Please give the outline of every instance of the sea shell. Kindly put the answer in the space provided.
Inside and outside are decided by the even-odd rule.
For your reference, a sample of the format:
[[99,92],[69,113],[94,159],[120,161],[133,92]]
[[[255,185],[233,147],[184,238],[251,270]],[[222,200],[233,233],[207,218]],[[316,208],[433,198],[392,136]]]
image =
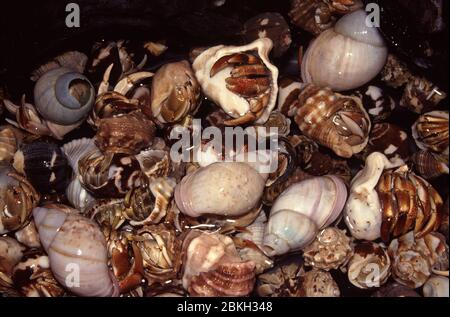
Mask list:
[[95,137],[95,143],[102,152],[106,152],[132,154],[137,154],[143,149],[149,146],[152,142],[155,130],[155,126],[153,122],[145,117],[141,112],[133,112],[131,113],[109,118],[104,118],[99,121],[97,133]]
[[272,41],[274,46],[273,51],[274,57],[281,57],[289,48],[292,41],[290,29],[286,21],[282,15],[276,12],[266,12],[257,15],[251,18],[244,23],[241,34],[246,44],[261,38],[269,37]]
[[193,217],[198,217],[202,215],[207,214],[226,216],[240,216],[247,213],[257,206],[262,195],[265,184],[264,179],[259,175],[257,171],[245,163],[231,162],[218,162],[199,169],[192,173],[185,176],[175,189],[175,200],[178,207],[184,214]]
[[386,242],[390,241],[391,237],[397,237],[406,233],[410,230],[414,230],[414,234],[420,238],[430,232],[438,229],[440,225],[443,201],[437,191],[424,179],[409,171],[406,164],[395,170],[389,169],[396,166],[380,153],[376,152],[367,157],[365,168],[356,176],[352,183],[351,194],[346,206],[346,222],[353,235],[359,239],[373,240],[379,237]]
[[394,240],[389,245],[388,252],[392,262],[392,273],[393,277],[397,282],[412,288],[417,288],[423,285],[432,274],[432,268],[438,259],[446,250],[445,241],[440,237],[432,233],[426,235],[422,238],[414,238],[414,234],[412,231]]
[[69,51],[55,57],[47,63],[42,65],[33,71],[30,77],[31,81],[37,81],[39,78],[50,70],[62,67],[70,69],[80,74],[84,72],[85,68],[88,58],[85,54],[78,51]]
[[255,290],[258,295],[262,297],[299,297],[303,296],[301,291],[302,279],[304,272],[302,257],[297,254],[291,255],[279,261],[275,267],[262,274],[258,275]]
[[[275,106],[278,92],[278,70],[269,60],[268,56],[272,46],[272,41],[266,37],[243,46],[228,46],[220,45],[212,47],[201,53],[193,62],[193,69],[205,95],[221,107],[232,119],[224,122],[228,125],[238,125],[254,121],[257,124],[263,124]],[[251,74],[259,74],[260,78],[252,79]]]
[[303,89],[305,84],[295,81],[289,78],[283,78],[279,80],[279,88],[277,106],[278,111],[283,114],[287,116],[293,116],[295,112],[298,107],[298,96]]
[[303,56],[301,70],[303,82],[308,83],[313,83],[322,87],[326,86],[336,91],[350,90],[361,86],[368,82],[380,72],[385,64],[387,56],[387,49],[381,36],[376,28],[366,22],[367,16],[365,10],[357,10],[339,19],[334,28],[326,30],[310,43],[308,48]]
[[188,291],[191,296],[201,296],[205,297],[220,296],[247,296],[253,289],[255,280],[254,263],[250,261],[243,262],[239,257],[237,251],[231,238],[227,236],[212,233],[192,231],[185,239],[183,243],[183,249],[185,253],[185,258],[183,270],[183,287]]
[[445,174],[449,174],[449,167],[443,162],[439,158],[436,154],[428,151],[421,150],[416,152],[412,155],[411,159],[414,165],[415,170],[423,177],[426,179],[431,179],[439,176]]
[[129,220],[132,226],[139,226],[147,224],[157,224],[163,219],[167,212],[176,184],[175,180],[171,178],[165,178],[161,177],[148,181],[143,181],[141,186],[131,189],[126,195],[124,201],[124,216]]
[[26,226],[21,229],[16,231],[14,235],[17,240],[17,241],[30,248],[37,248],[41,247],[39,236],[38,232],[33,220],[26,225]]
[[391,113],[396,107],[396,103],[394,99],[386,92],[386,90],[377,86],[369,85],[366,88],[358,93],[361,99],[362,99],[362,103],[367,112],[374,123],[381,122],[385,120],[390,117]]
[[158,148],[153,145],[150,149],[141,151],[137,156],[136,154],[136,159],[138,160],[142,170],[149,180],[160,177],[166,177],[172,174],[173,170],[177,164],[170,160],[170,152],[164,143],[164,148]]
[[380,289],[373,293],[371,297],[421,297],[420,295],[411,288],[401,284],[394,282],[393,283],[387,284],[380,288]]
[[[335,221],[339,216],[344,206],[347,195],[347,191],[345,185],[341,179],[335,176],[324,176],[311,178],[289,186],[276,200],[271,209],[268,223],[265,230],[264,241],[264,249],[267,254],[271,256],[278,255],[292,251],[298,250],[308,245],[316,237],[317,231],[327,227]],[[302,204],[297,203],[301,200]]]
[[415,77],[409,81],[404,90],[402,97],[400,101],[400,106],[405,107],[410,110],[416,113],[420,114],[434,109],[438,105],[440,101],[446,98],[446,94],[431,82],[425,78],[421,77]]
[[369,135],[369,141],[366,147],[361,154],[364,159],[370,154],[374,152],[381,152],[389,159],[402,160],[406,163],[410,157],[410,139],[405,131],[393,124],[389,123],[375,123]]
[[40,195],[28,181],[26,178],[14,172],[10,169],[6,167],[0,167],[0,234],[2,234],[17,230],[23,227],[28,222],[33,208],[39,203]]
[[8,277],[12,277],[13,269],[18,262],[22,259],[23,253],[25,251],[25,247],[16,240],[10,237],[0,237],[0,273],[4,274]]
[[303,256],[305,261],[305,265],[310,266],[316,269],[321,269],[327,271],[331,269],[337,269],[341,266],[345,265],[353,254],[353,246],[350,238],[345,235],[345,231],[334,227],[328,227],[318,233],[314,241],[303,250]]
[[379,287],[387,281],[390,275],[391,263],[390,257],[383,247],[373,242],[364,241],[355,245],[354,250],[354,254],[349,260],[347,269],[349,282],[358,288],[365,289],[375,287]]
[[328,88],[323,88],[313,85],[307,85],[298,96],[298,109],[295,113],[294,119],[303,133],[317,142],[331,149],[338,155],[342,157],[349,158],[354,154],[362,151],[367,144],[369,132],[371,128],[371,123],[368,115],[363,106],[360,98],[353,96],[344,96],[334,92]]
[[23,143],[15,154],[13,165],[16,170],[23,175],[25,175],[30,182],[41,194],[58,193],[63,193],[66,187],[72,171],[66,157],[59,147],[55,144],[42,141],[36,141],[31,143]]
[[96,198],[123,198],[129,190],[140,185],[142,173],[139,163],[134,156],[130,156],[125,154],[115,153],[111,153],[103,154],[95,150],[86,154],[79,160],[78,169],[78,177],[82,185]]
[[409,82],[413,77],[412,73],[409,70],[405,63],[399,59],[399,58],[392,54],[388,54],[387,60],[385,65],[381,72],[381,80],[389,86],[394,88],[398,88],[403,86]]
[[152,115],[159,121],[163,123],[172,122],[176,122],[182,120],[186,115],[195,113],[200,103],[200,86],[188,62],[184,60],[179,62],[165,64],[157,71],[152,81],[151,100]]
[[90,220],[77,214],[76,211],[72,211],[66,212],[56,206],[49,206],[44,208],[37,207],[33,210],[33,214],[43,247],[48,255],[51,269],[57,281],[77,295],[86,296],[117,296],[118,292],[118,287],[107,266],[107,252],[105,240],[97,224]]
[[431,111],[420,116],[412,127],[412,134],[418,147],[423,150],[429,150],[443,156],[448,163],[449,147],[449,115],[448,111]]
[[95,96],[95,91],[92,85],[86,77],[68,68],[60,67],[49,71],[42,75],[36,83],[34,90],[34,99],[36,104],[36,108],[43,118],[54,123],[62,125],[71,125],[82,121],[88,114],[94,104]]
[[296,0],[291,2],[291,8],[289,15],[293,24],[315,35],[319,35],[320,33],[334,25],[338,16],[354,11],[361,7],[362,5],[361,1],[355,0],[335,0],[331,1],[323,0]]
[[307,272],[303,275],[302,280],[301,293],[304,294],[304,297],[340,297],[340,291],[338,286],[329,272],[314,269]]
[[376,188],[379,180],[384,169],[397,167],[404,163],[401,161],[390,161],[382,154],[378,152],[374,152],[367,157],[365,167],[353,178],[348,199],[344,209],[344,219],[353,237],[357,239],[374,240],[380,237],[380,232],[382,220],[382,215],[380,203]]
[[425,297],[449,297],[449,281],[448,277],[438,276],[433,276],[428,279],[428,281],[424,284],[423,289],[424,298]]
[[15,266],[12,278],[15,286],[23,296],[30,297],[59,297],[65,295],[65,290],[56,280],[50,269],[49,257],[42,251],[37,249],[33,249],[26,252],[20,262]]

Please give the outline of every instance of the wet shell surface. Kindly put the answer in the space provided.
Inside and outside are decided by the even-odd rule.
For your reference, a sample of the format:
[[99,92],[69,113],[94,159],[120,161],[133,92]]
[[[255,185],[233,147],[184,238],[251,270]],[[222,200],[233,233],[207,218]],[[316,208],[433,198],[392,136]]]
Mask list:
[[441,161],[440,157],[434,153],[427,151],[421,150],[416,152],[412,155],[411,159],[414,165],[415,170],[423,177],[426,179],[432,179],[444,174],[449,174],[449,169],[448,165]]
[[303,256],[305,261],[305,265],[318,269],[328,271],[332,269],[338,269],[341,265],[345,265],[353,254],[353,248],[351,240],[345,233],[345,231],[334,227],[331,227],[324,229],[318,233],[314,241],[303,250]]
[[[262,38],[243,46],[228,46],[220,45],[209,48],[200,54],[193,62],[193,69],[205,95],[217,104],[230,116],[236,120],[228,120],[228,125],[234,125],[246,122],[253,121],[258,124],[264,123],[275,106],[278,93],[278,70],[269,60],[268,56],[273,44],[269,38]],[[245,77],[254,74],[260,74],[265,76],[254,79]],[[233,64],[240,65],[230,70]]]
[[253,262],[249,261],[244,262],[239,257],[237,251],[231,238],[223,235],[211,233],[201,233],[193,231],[191,236],[188,235],[183,243],[183,248],[185,253],[185,257],[183,273],[183,287],[188,291],[191,296],[201,296],[205,297],[220,296],[244,296],[249,294],[253,290],[255,279],[255,266]]
[[265,184],[264,180],[257,171],[245,163],[231,162],[218,162],[199,169],[192,173],[185,176],[175,189],[175,200],[178,207],[184,214],[193,217],[210,214],[214,215],[229,216],[239,216],[247,213],[257,206],[262,195]]
[[294,118],[300,129],[305,135],[311,138],[315,141],[333,150],[337,155],[347,158],[351,157],[353,154],[361,152],[367,144],[371,127],[371,123],[368,115],[363,106],[360,98],[353,96],[345,96],[335,93],[330,88],[323,88],[313,85],[307,85],[298,96],[298,109],[295,113]]
[[0,164],[9,163],[11,162],[18,147],[21,140],[21,134],[15,128],[11,126],[6,125],[4,126],[0,126]]
[[418,147],[423,150],[429,150],[438,154],[442,154],[448,162],[449,148],[449,115],[448,111],[431,111],[420,116],[412,127],[412,134]]
[[[64,211],[58,207],[50,207],[44,208],[38,207],[33,210],[34,219],[39,232],[41,242],[49,258],[50,267],[56,279],[64,286],[76,294],[83,296],[118,296],[118,287],[107,266],[107,251],[105,238],[96,223],[84,217],[77,214],[75,210]],[[76,280],[71,275],[75,269],[78,275]]]
[[440,276],[433,276],[428,279],[428,281],[424,284],[423,289],[424,298],[425,297],[449,297],[449,281],[448,277]]
[[356,287],[364,289],[375,287],[379,287],[387,281],[390,275],[391,261],[387,251],[381,246],[373,242],[365,241],[356,244],[354,248],[354,254],[350,259],[347,270],[349,281]]
[[340,297],[340,291],[338,286],[329,272],[313,269],[313,270],[306,272],[302,278],[302,282],[301,291],[305,297]]

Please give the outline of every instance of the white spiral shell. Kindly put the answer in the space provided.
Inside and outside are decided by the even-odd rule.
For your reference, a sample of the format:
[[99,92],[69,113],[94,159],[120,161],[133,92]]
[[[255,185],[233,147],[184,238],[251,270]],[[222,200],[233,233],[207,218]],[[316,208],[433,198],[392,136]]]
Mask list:
[[76,211],[70,210],[67,213],[56,206],[50,206],[47,208],[38,207],[33,210],[33,214],[40,238],[42,246],[49,256],[51,269],[56,279],[64,286],[74,293],[81,296],[117,296],[119,291],[117,282],[111,273],[107,265],[107,251],[105,239],[97,224],[91,220],[76,213]]

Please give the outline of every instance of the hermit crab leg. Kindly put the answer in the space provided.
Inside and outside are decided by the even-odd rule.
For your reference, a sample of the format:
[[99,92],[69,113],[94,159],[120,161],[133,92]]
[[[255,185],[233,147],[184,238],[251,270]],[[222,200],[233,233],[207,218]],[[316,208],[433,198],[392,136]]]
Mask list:
[[142,72],[137,72],[129,75],[125,77],[118,82],[114,88],[114,91],[119,93],[123,95],[126,95],[134,86],[136,84],[140,81],[153,76],[154,74],[155,73],[144,71],[140,71]]
[[104,76],[103,74],[103,79],[99,86],[98,91],[98,95],[100,95],[108,91],[109,87],[109,80],[112,69],[114,65],[114,63],[111,63],[105,71]]
[[380,202],[382,213],[382,222],[380,231],[381,237],[383,241],[388,242],[392,231],[397,222],[397,217],[398,215],[396,203],[393,199],[392,191],[393,185],[392,173],[384,173],[381,177],[377,187],[377,190]]
[[397,204],[398,211],[397,222],[395,225],[393,232],[394,236],[399,236],[407,233],[412,225],[415,218],[417,214],[416,197],[416,193],[415,188],[412,182],[408,179],[406,175],[394,174],[394,191]]

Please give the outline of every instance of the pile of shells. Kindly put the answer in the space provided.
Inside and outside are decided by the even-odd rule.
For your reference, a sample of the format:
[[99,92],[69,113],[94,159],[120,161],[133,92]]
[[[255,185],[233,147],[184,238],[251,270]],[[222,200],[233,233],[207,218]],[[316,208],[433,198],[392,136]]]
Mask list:
[[[228,296],[310,297],[327,296],[448,296],[448,187],[443,179],[449,172],[449,114],[446,93],[392,52],[379,29],[370,27],[361,1],[292,0],[290,13],[263,12],[248,20],[235,44],[190,49],[189,53],[175,61],[168,47],[159,42],[103,41],[95,44],[90,53],[71,51],[55,56],[29,73],[34,85],[33,92],[23,91],[23,96],[1,95],[0,156],[0,295],[5,296]],[[225,143],[194,142],[197,134],[253,127],[267,141],[277,139],[276,149],[254,150],[246,143],[227,148]],[[254,157],[275,159],[277,167],[269,171]],[[284,63],[294,64],[296,78],[287,78],[294,70],[285,70]]]

